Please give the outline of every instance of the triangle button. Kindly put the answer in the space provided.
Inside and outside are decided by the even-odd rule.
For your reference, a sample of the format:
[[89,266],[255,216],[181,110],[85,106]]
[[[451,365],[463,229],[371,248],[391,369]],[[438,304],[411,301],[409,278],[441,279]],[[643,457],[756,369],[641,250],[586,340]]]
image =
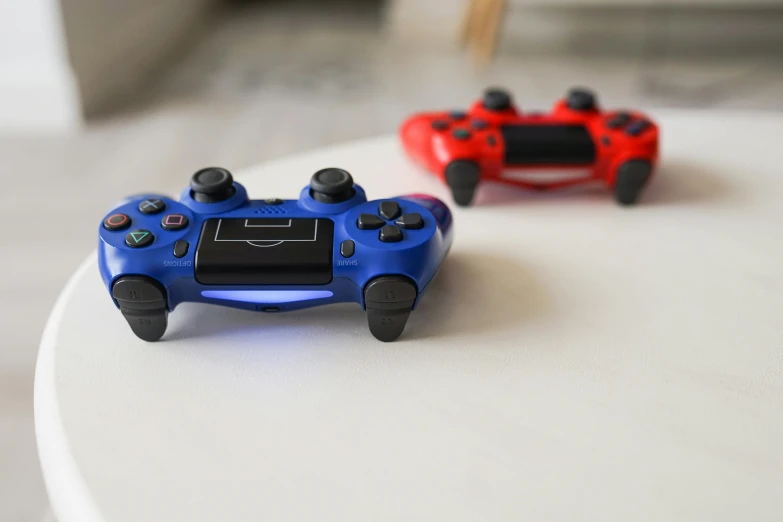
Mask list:
[[132,248],[139,248],[147,246],[154,241],[154,237],[150,231],[142,229],[139,229],[132,231],[126,235],[125,240],[126,245]]

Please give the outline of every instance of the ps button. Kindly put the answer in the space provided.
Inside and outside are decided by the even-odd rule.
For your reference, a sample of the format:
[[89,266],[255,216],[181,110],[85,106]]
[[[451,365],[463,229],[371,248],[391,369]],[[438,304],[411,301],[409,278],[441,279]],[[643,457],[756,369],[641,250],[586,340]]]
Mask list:
[[379,234],[379,239],[383,242],[398,242],[403,239],[403,235],[401,230],[397,226],[391,225],[384,225]]
[[385,221],[379,217],[373,214],[361,214],[357,220],[357,225],[359,229],[364,230],[372,230],[377,229],[381,227],[385,224]]
[[627,135],[632,136],[637,136],[652,125],[648,120],[640,120],[634,122],[627,127],[625,131]]
[[396,220],[395,224],[405,229],[411,229],[418,230],[424,228],[424,221],[419,213],[408,213],[410,214],[405,214]]
[[478,130],[482,130],[487,128],[488,126],[488,122],[484,120],[478,119],[473,119],[475,120],[471,120],[471,125],[474,129]]
[[379,213],[381,217],[387,220],[392,220],[396,218],[400,215],[401,211],[398,203],[393,201],[385,201],[380,203],[379,208]]
[[140,202],[138,208],[141,213],[146,214],[155,214],[160,212],[164,210],[166,206],[164,202],[160,199],[155,198],[151,198]]
[[449,125],[446,121],[440,120],[436,120],[431,123],[431,125],[432,129],[437,130],[444,130],[448,129]]
[[106,230],[113,231],[121,230],[126,228],[131,224],[131,219],[127,215],[120,213],[109,215],[103,222],[103,226]]
[[268,205],[278,205],[283,203],[283,200],[276,198],[269,198],[264,200],[264,203]]
[[341,243],[340,248],[340,252],[343,258],[349,258],[353,256],[355,252],[355,245],[354,241],[350,240],[346,240]]
[[449,112],[449,116],[454,120],[461,120],[466,118],[467,117],[467,113],[463,111],[458,110],[454,110]]
[[626,112],[618,112],[616,115],[607,121],[606,126],[611,129],[614,129],[625,126],[631,119],[631,115]]
[[179,240],[175,242],[173,251],[173,255],[178,258],[182,258],[187,254],[189,247],[189,243],[184,240]]
[[452,133],[453,137],[459,140],[466,140],[470,138],[471,134],[468,130],[464,129],[455,129]]
[[161,227],[166,230],[173,231],[180,230],[186,227],[190,223],[187,217],[181,214],[169,214],[162,219],[161,223]]
[[127,234],[125,240],[126,245],[132,248],[142,248],[148,246],[154,241],[154,236],[150,231],[142,229],[137,229]]

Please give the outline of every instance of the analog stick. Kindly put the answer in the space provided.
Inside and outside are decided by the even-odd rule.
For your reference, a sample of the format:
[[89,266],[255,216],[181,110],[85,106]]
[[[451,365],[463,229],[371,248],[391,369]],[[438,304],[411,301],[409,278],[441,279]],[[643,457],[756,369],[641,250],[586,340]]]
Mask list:
[[583,88],[573,88],[567,93],[566,100],[568,108],[575,111],[590,111],[595,109],[597,105],[595,94],[590,90]]
[[352,177],[347,171],[337,168],[328,168],[320,170],[313,175],[310,182],[310,194],[316,201],[324,203],[337,203],[345,201],[353,197],[355,192],[353,187],[354,183]]
[[202,203],[216,203],[230,198],[234,193],[233,178],[230,172],[226,169],[215,167],[210,167],[198,171],[192,176],[190,184],[193,199]]
[[494,111],[503,111],[509,109],[512,104],[512,99],[510,94],[505,90],[497,88],[492,88],[486,90],[483,96],[482,104],[487,110]]

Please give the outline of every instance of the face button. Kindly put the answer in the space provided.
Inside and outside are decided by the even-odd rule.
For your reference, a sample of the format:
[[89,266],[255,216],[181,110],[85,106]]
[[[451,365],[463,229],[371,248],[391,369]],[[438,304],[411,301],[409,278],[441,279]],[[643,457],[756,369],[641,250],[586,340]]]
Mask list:
[[192,176],[190,184],[193,199],[202,203],[216,203],[230,198],[234,193],[233,178],[230,172],[224,168],[214,167],[210,167],[198,171]]
[[609,137],[607,136],[603,136],[601,139],[601,143],[605,146],[609,146],[611,145],[611,141]]
[[431,123],[431,125],[432,129],[437,130],[444,130],[448,129],[449,125],[446,121],[440,120],[436,120]]
[[631,115],[626,112],[618,112],[618,113],[608,120],[607,119],[606,125],[608,128],[613,129],[623,127],[628,124],[631,119]]
[[132,248],[142,248],[148,246],[154,241],[154,236],[150,231],[142,229],[137,229],[127,234],[125,240],[126,245]]
[[161,227],[166,230],[173,231],[180,230],[186,227],[190,223],[187,217],[181,214],[169,214],[162,219],[161,223]]
[[385,201],[380,203],[379,208],[379,213],[381,217],[387,220],[392,220],[396,218],[400,215],[401,211],[398,203],[393,201]]
[[340,248],[340,252],[343,258],[349,258],[353,256],[355,252],[355,245],[354,241],[350,240],[346,240],[341,243]]
[[488,126],[488,122],[484,120],[479,119],[475,119],[470,121],[472,128],[473,128],[477,130],[482,130],[487,128]]
[[106,230],[113,231],[121,230],[126,228],[131,224],[131,219],[127,215],[120,213],[109,215],[103,222],[103,226]]
[[487,144],[490,146],[495,146],[496,144],[496,140],[494,136],[490,135],[491,136],[487,136]]
[[593,92],[584,88],[573,88],[567,93],[566,100],[566,104],[569,109],[576,111],[583,112],[592,110],[596,108],[596,98]]
[[357,227],[362,230],[372,230],[377,229],[385,225],[385,221],[379,217],[373,214],[361,214],[357,220]]
[[452,133],[453,137],[459,140],[466,140],[470,138],[471,134],[468,130],[464,129],[455,129]]
[[512,104],[512,99],[510,94],[506,90],[497,88],[492,88],[485,91],[482,102],[485,109],[492,111],[497,112],[509,109]]
[[184,257],[187,253],[189,248],[189,243],[184,240],[177,240],[174,246],[173,253],[174,257],[180,258]]
[[449,112],[449,114],[450,118],[454,120],[462,120],[466,118],[467,117],[467,113],[463,111],[457,110],[453,110]]
[[403,239],[403,235],[401,230],[397,226],[393,225],[384,225],[379,233],[379,239],[383,242],[398,242]]
[[312,177],[310,183],[310,194],[316,201],[324,203],[337,203],[345,201],[353,197],[354,193],[353,187],[354,183],[352,177],[347,171],[337,168],[327,168],[318,171]]
[[395,224],[405,229],[411,229],[418,230],[424,228],[424,221],[419,213],[408,213],[410,214],[405,214],[396,220]]
[[283,200],[276,198],[269,198],[264,200],[264,203],[268,205],[278,205],[283,203]]
[[626,128],[625,133],[630,136],[637,136],[652,125],[648,120],[639,120],[632,123]]
[[150,198],[152,199],[147,199],[139,203],[138,208],[139,211],[144,214],[155,214],[160,212],[164,210],[166,206],[164,202],[160,199],[154,198]]

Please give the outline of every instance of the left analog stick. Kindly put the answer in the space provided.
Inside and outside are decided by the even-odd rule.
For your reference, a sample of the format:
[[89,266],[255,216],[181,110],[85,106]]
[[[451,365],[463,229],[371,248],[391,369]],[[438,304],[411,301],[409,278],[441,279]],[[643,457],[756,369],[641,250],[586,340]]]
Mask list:
[[325,203],[337,203],[345,201],[354,196],[354,183],[352,177],[347,171],[337,168],[327,168],[318,171],[312,176],[310,184],[310,195],[317,201]]

